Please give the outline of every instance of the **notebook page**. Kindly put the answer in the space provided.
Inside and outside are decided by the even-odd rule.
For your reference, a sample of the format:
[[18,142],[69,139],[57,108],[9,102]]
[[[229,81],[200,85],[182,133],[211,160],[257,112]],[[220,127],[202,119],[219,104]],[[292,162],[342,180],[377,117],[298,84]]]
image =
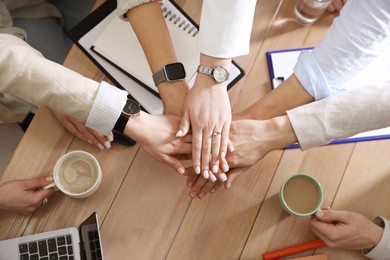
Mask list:
[[[95,42],[93,46],[94,50],[132,76],[139,80],[151,89],[158,93],[158,90],[153,81],[152,74],[141,46],[134,32],[131,27],[130,23],[126,22],[115,16]],[[184,31],[171,21],[166,19],[169,32],[171,36],[178,60],[183,63],[187,74],[186,79],[189,83],[196,72],[199,61],[199,52],[197,48],[196,38]]]

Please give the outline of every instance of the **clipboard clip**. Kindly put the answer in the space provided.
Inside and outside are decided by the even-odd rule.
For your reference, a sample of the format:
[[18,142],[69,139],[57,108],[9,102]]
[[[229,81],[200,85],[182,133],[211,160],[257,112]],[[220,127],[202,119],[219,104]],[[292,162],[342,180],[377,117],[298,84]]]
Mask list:
[[285,77],[276,77],[272,79],[272,88],[274,89],[280,85],[282,82],[283,84],[284,78]]

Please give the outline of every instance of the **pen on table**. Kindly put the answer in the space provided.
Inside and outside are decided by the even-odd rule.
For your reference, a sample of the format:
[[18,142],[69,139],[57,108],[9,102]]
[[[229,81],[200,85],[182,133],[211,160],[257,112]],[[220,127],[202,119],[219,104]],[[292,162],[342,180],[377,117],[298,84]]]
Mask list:
[[276,77],[272,79],[272,88],[274,89],[280,85],[284,80],[284,77]]
[[266,260],[274,260],[281,257],[290,255],[302,252],[309,250],[324,247],[327,245],[320,239],[316,239],[308,242],[296,245],[282,249],[277,250],[263,254],[263,259]]

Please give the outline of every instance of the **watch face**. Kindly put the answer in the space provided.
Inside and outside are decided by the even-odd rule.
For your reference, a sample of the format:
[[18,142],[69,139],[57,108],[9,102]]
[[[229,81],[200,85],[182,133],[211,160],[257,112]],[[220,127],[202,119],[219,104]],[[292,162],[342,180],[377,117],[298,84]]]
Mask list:
[[172,81],[175,80],[183,80],[186,76],[185,70],[183,64],[181,63],[175,63],[173,64],[169,64],[165,66],[165,70],[167,77],[167,79]]
[[214,69],[213,74],[214,79],[219,83],[220,83],[228,79],[229,75],[228,71],[224,68],[219,66]]
[[123,113],[130,116],[135,116],[139,114],[140,112],[140,105],[134,100],[128,99],[124,108],[123,109]]

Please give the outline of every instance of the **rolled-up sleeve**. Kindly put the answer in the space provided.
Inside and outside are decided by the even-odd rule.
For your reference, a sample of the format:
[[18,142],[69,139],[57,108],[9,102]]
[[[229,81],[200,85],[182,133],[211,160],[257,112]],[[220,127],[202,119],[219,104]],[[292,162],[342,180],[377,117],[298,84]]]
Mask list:
[[294,69],[294,73],[307,91],[317,100],[321,99],[343,90],[341,86],[342,83],[352,78],[366,67],[386,49],[390,44],[390,5],[388,0],[383,0],[375,1],[375,4],[369,1],[361,0],[351,0],[346,3],[341,12],[318,45],[314,48],[312,52],[302,52]]

